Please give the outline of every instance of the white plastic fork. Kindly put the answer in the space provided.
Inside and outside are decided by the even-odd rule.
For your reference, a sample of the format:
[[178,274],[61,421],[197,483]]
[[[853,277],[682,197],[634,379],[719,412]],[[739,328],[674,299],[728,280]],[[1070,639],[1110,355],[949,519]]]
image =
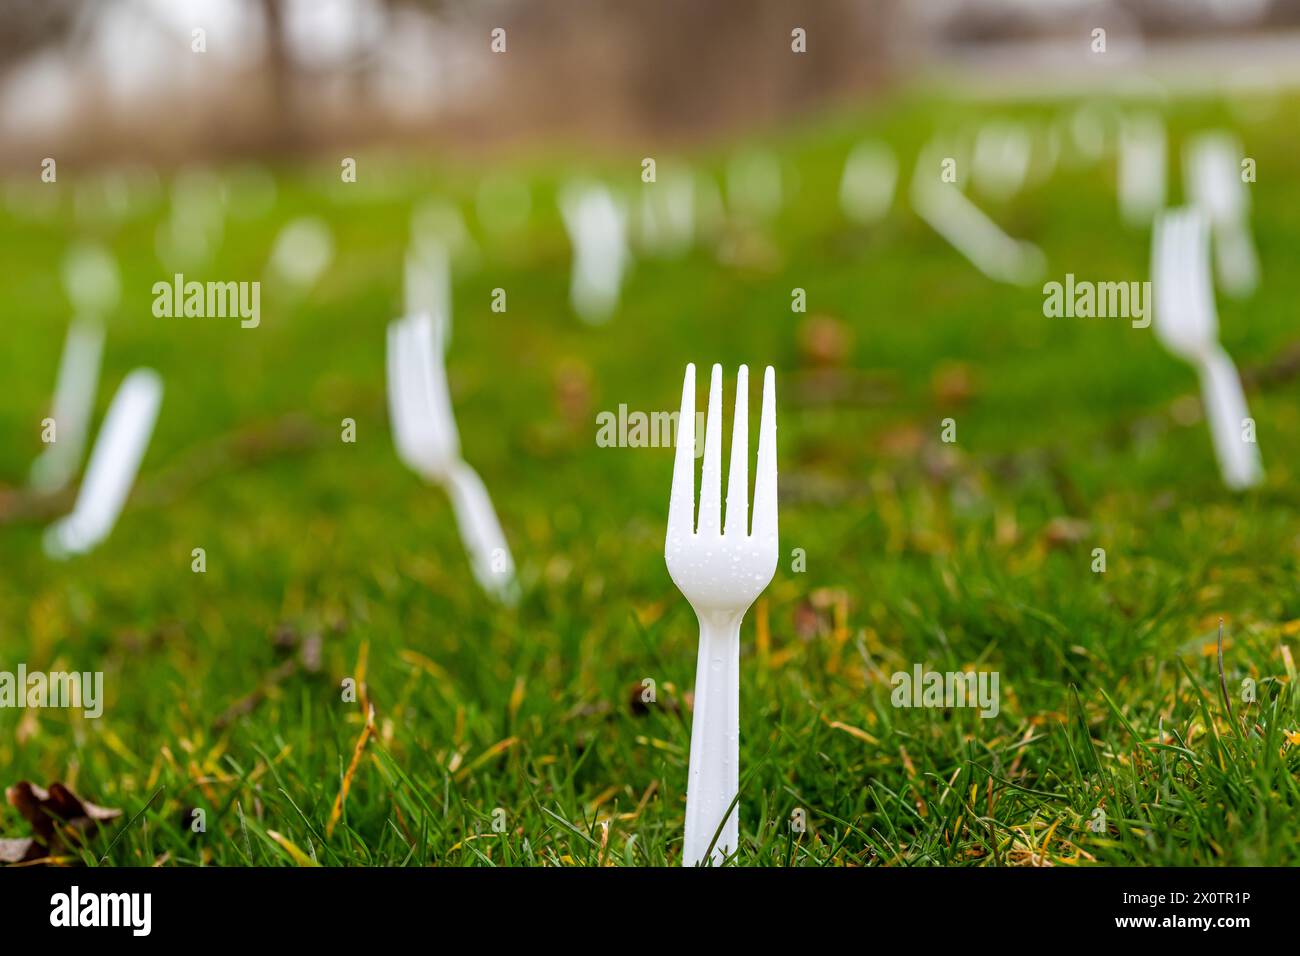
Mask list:
[[437,317],[434,329],[440,333],[440,340],[437,344],[439,354],[444,354],[451,338],[451,274],[450,251],[444,242],[436,238],[422,238],[415,241],[407,251],[404,272],[404,314],[410,316],[426,313]]
[[739,775],[739,628],[745,612],[773,578],[778,558],[778,520],[774,370],[769,366],[765,371],[751,527],[748,499],[748,382],[746,365],[739,368],[724,525],[721,510],[721,365],[713,365],[708,406],[697,526],[695,518],[694,448],[695,444],[695,366],[689,363],[685,372],[665,544],[665,559],[670,576],[695,611],[700,629],[688,775],[683,865],[698,865],[707,858],[717,866],[738,848],[739,831],[737,798]]
[[1155,215],[1165,204],[1167,152],[1165,128],[1158,114],[1148,113],[1126,118],[1120,123],[1117,178],[1117,188],[1121,215],[1127,224],[1133,227],[1145,227],[1150,225]]
[[886,215],[893,200],[898,178],[898,162],[892,150],[885,143],[868,140],[856,146],[846,160],[840,183],[839,196],[840,207],[846,217],[859,224],[868,225],[876,223]]
[[153,369],[139,368],[127,375],[110,404],[93,449],[72,513],[53,524],[45,532],[43,543],[47,555],[60,559],[90,551],[109,535],[127,499],[150,440],[160,407],[163,389],[161,377]]
[[82,318],[74,322],[69,328],[60,364],[51,413],[56,428],[55,441],[49,444],[33,463],[30,474],[33,487],[44,493],[56,492],[65,486],[79,467],[89,432],[99,374],[104,338],[104,326],[96,319]]
[[328,225],[323,219],[308,216],[293,220],[283,227],[274,241],[268,264],[268,273],[300,294],[312,288],[320,277],[325,273],[334,257],[334,238]]
[[1023,124],[1011,121],[995,121],[983,125],[976,135],[971,160],[972,178],[975,188],[988,197],[998,200],[1005,200],[1021,189],[1027,178],[1032,150],[1032,138],[1029,128]]
[[636,219],[638,248],[648,254],[671,257],[679,256],[687,250],[695,238],[695,177],[689,167],[660,169],[658,182],[643,184]]
[[961,192],[957,183],[942,183],[939,178],[943,150],[939,144],[933,142],[920,152],[911,185],[911,199],[914,212],[987,276],[995,280],[1023,286],[1033,284],[1046,270],[1046,259],[1041,249],[1031,242],[1010,237],[985,213]]
[[516,599],[513,557],[486,489],[478,474],[461,458],[458,434],[454,418],[440,344],[447,336],[436,328],[440,320],[426,312],[391,322],[388,328],[387,357],[388,398],[398,455],[414,472],[446,489],[476,580],[487,593],[508,604]]
[[1263,477],[1258,444],[1244,439],[1244,423],[1249,414],[1240,377],[1231,359],[1218,343],[1218,322],[1208,258],[1208,234],[1206,221],[1194,207],[1167,210],[1155,220],[1152,250],[1152,282],[1154,298],[1154,326],[1157,336],[1170,352],[1192,364],[1200,374],[1204,404],[1223,480],[1230,489],[1239,490],[1259,484]]
[[1244,296],[1254,291],[1258,283],[1259,270],[1258,257],[1249,228],[1249,192],[1241,178],[1240,164],[1242,153],[1241,145],[1227,132],[1213,132],[1199,135],[1188,142],[1184,151],[1184,183],[1192,201],[1208,219],[1211,227],[1216,268],[1220,286],[1231,296]]
[[623,280],[630,263],[627,241],[628,215],[625,206],[602,184],[571,183],[560,192],[559,201],[562,217],[574,248],[570,298],[573,306],[580,318],[589,324],[599,324],[609,320],[618,305]]
[[77,315],[96,317],[107,316],[115,310],[121,298],[121,280],[119,267],[108,247],[92,242],[77,242],[70,247],[62,262],[62,275],[65,292]]
[[56,429],[55,438],[33,463],[30,474],[32,487],[43,493],[57,492],[67,485],[80,465],[88,434],[97,386],[104,341],[102,317],[113,312],[120,300],[121,282],[117,262],[107,248],[97,243],[77,242],[70,247],[63,260],[62,267],[64,289],[77,317],[68,330],[60,363],[51,413]]

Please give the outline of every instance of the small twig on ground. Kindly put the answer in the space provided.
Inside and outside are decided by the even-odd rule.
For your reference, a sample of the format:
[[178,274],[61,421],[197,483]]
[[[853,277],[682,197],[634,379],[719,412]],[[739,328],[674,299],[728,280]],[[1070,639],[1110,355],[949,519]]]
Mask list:
[[310,634],[299,643],[294,642],[296,654],[273,669],[253,691],[231,704],[213,723],[213,730],[219,734],[239,718],[253,712],[266,698],[270,691],[298,673],[300,669],[310,673],[319,672],[321,664],[321,637],[317,634]]

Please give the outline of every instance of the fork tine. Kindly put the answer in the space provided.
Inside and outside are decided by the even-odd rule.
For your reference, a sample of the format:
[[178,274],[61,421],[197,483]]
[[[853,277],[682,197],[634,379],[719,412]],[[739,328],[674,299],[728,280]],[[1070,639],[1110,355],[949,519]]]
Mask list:
[[1208,261],[1208,236],[1203,218],[1197,214],[1189,211],[1185,223],[1186,233],[1184,247],[1184,253],[1187,259],[1186,267],[1189,275],[1195,279],[1189,283],[1190,287],[1198,290],[1206,277]]
[[1218,338],[1218,318],[1215,300],[1214,283],[1214,272],[1211,261],[1211,241],[1210,224],[1206,217],[1196,214],[1191,218],[1190,229],[1192,236],[1189,244],[1193,250],[1196,283],[1194,287],[1197,305],[1209,330],[1209,335]]
[[721,384],[722,372],[721,365],[715,363],[712,368],[707,414],[703,464],[701,479],[698,531],[700,535],[718,535],[721,530],[721,404]]
[[693,534],[695,505],[694,484],[695,410],[695,365],[691,363],[686,366],[677,431],[677,441],[668,519],[668,537]]
[[1173,224],[1170,258],[1173,284],[1178,291],[1178,297],[1174,300],[1181,312],[1186,312],[1189,288],[1194,278],[1195,263],[1193,254],[1194,224],[1189,208],[1179,209]]
[[1195,234],[1194,222],[1188,211],[1182,211],[1177,221],[1177,240],[1173,252],[1175,283],[1179,293],[1176,303],[1181,311],[1188,319],[1191,315],[1189,304],[1192,299],[1192,292],[1198,279],[1194,252]]
[[410,427],[406,394],[408,387],[402,350],[403,338],[401,320],[389,322],[387,329],[387,348],[386,352],[388,404],[395,445],[399,454],[405,459],[408,455],[410,444]]
[[1176,280],[1173,270],[1172,254],[1175,241],[1177,214],[1174,210],[1166,210],[1158,215],[1154,224],[1152,241],[1153,247],[1152,275],[1153,289],[1156,298],[1155,309],[1155,321],[1162,327],[1169,328],[1176,305]]
[[729,536],[736,535],[745,536],[748,532],[748,424],[747,407],[748,389],[747,366],[740,365],[737,377],[735,411],[726,503],[725,534]]
[[1200,265],[1197,254],[1197,216],[1191,207],[1184,209],[1180,217],[1180,240],[1177,248],[1178,258],[1176,263],[1183,296],[1180,305],[1184,310],[1188,309],[1193,297],[1193,292],[1200,280]]
[[755,483],[752,533],[755,538],[772,536],[774,540],[778,530],[777,513],[777,472],[774,368],[768,365],[765,372],[758,445],[757,468]]
[[1155,280],[1161,291],[1157,293],[1162,305],[1157,310],[1157,316],[1167,329],[1178,329],[1187,316],[1185,302],[1184,228],[1186,219],[1185,209],[1175,208],[1166,211],[1160,218],[1159,247],[1157,254],[1158,275]]

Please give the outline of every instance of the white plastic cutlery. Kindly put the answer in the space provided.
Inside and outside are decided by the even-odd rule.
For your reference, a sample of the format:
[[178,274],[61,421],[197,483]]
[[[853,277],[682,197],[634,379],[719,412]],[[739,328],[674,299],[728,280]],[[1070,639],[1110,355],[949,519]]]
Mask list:
[[1208,217],[1212,232],[1216,268],[1220,286],[1230,295],[1243,296],[1253,292],[1258,283],[1258,259],[1249,226],[1249,193],[1241,177],[1240,163],[1242,155],[1241,147],[1228,133],[1205,133],[1187,143],[1184,154],[1185,187],[1195,205]]
[[96,243],[78,242],[71,246],[62,261],[63,288],[78,317],[69,328],[61,358],[50,417],[54,420],[54,438],[33,463],[30,474],[31,485],[38,491],[49,493],[63,489],[79,468],[88,435],[97,387],[104,340],[104,329],[100,319],[114,310],[120,299],[121,283],[117,262],[105,246]]
[[1170,352],[1192,364],[1200,374],[1204,405],[1223,479],[1228,488],[1239,490],[1257,485],[1263,477],[1258,444],[1246,438],[1245,422],[1249,414],[1240,378],[1232,361],[1219,344],[1217,315],[1208,259],[1209,238],[1205,220],[1194,207],[1167,210],[1156,219],[1152,247],[1152,279],[1155,311],[1154,326],[1157,336]]
[[650,254],[673,257],[683,254],[695,239],[695,175],[688,167],[661,167],[657,182],[642,184],[640,201],[636,218],[638,248]]
[[452,260],[463,265],[469,265],[477,261],[480,255],[478,247],[467,226],[463,214],[457,204],[439,196],[434,196],[423,201],[412,211],[410,224],[413,244],[420,247],[430,244],[442,245]]
[[112,401],[94,446],[73,512],[47,529],[44,538],[45,551],[52,557],[61,558],[89,551],[109,535],[126,501],[152,434],[162,398],[162,380],[154,370],[141,368],[128,374]]
[[65,292],[77,315],[104,316],[112,312],[120,302],[121,280],[118,265],[110,251],[102,244],[90,242],[77,242],[70,247],[62,262],[62,276]]
[[451,410],[441,353],[433,347],[439,337],[435,318],[425,313],[389,323],[387,357],[390,414],[393,420],[395,443],[400,457],[413,471],[432,479],[440,478],[447,462],[459,456],[459,438]]
[[1032,150],[1032,139],[1029,129],[1024,124],[1007,121],[997,121],[983,125],[976,135],[972,157],[972,179],[976,188],[985,195],[1000,200],[1007,199],[1021,189],[1027,178]]
[[509,548],[487,491],[477,473],[461,459],[459,441],[447,383],[441,343],[447,336],[436,328],[440,321],[426,312],[391,322],[387,332],[387,376],[389,405],[398,455],[414,472],[447,490],[474,576],[484,590],[506,603],[513,603],[516,593],[514,566]]
[[309,290],[326,271],[334,255],[334,242],[331,230],[325,220],[315,217],[302,217],[285,225],[274,241],[268,267],[270,273],[301,293]]
[[841,209],[847,218],[859,224],[869,225],[879,221],[887,212],[893,200],[897,182],[898,164],[893,152],[883,143],[868,140],[855,147],[846,160],[840,184],[839,199]]
[[1034,283],[1045,270],[1046,260],[1041,250],[1032,243],[1009,236],[952,183],[940,183],[938,161],[931,162],[923,155],[913,179],[911,191],[912,205],[917,214],[983,273],[990,278],[1012,284],[1027,285]]
[[104,328],[97,320],[79,319],[70,326],[61,359],[51,413],[55,426],[55,440],[47,445],[41,454],[33,463],[30,476],[33,487],[47,493],[58,491],[65,486],[79,467],[88,435],[98,381],[104,337]]
[[1128,225],[1135,227],[1149,226],[1157,212],[1164,206],[1166,195],[1166,171],[1167,161],[1165,128],[1157,114],[1144,114],[1122,120],[1119,129],[1117,188],[1121,215]]
[[721,365],[713,365],[708,405],[697,523],[694,468],[695,428],[695,367],[691,363],[685,370],[665,544],[665,559],[670,576],[695,611],[700,629],[688,774],[683,865],[720,864],[738,849],[739,831],[737,798],[739,775],[739,627],[746,611],[772,580],[778,558],[778,517],[774,370],[769,366],[765,372],[752,517],[748,501],[748,368],[739,368],[724,524],[721,499]]
[[450,251],[445,243],[435,238],[425,238],[416,241],[406,254],[404,278],[404,315],[411,316],[426,313],[438,317],[435,330],[440,331],[439,354],[444,353],[452,335]]
[[609,320],[618,304],[624,275],[630,261],[627,245],[627,212],[623,204],[615,199],[608,189],[598,184],[571,184],[562,191],[559,198],[561,213],[574,249],[571,283],[571,303],[581,319],[591,325]]

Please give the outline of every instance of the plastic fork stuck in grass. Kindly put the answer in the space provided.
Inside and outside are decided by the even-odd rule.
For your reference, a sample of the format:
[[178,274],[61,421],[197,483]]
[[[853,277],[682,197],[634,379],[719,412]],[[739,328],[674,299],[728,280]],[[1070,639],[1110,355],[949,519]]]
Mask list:
[[572,305],[581,319],[590,324],[599,324],[609,320],[617,307],[625,274],[630,263],[627,244],[628,218],[626,208],[606,187],[598,184],[571,183],[562,190],[559,199],[562,216],[574,248],[570,295]]
[[1250,294],[1257,287],[1259,272],[1258,258],[1250,231],[1249,218],[1250,196],[1241,174],[1242,149],[1229,133],[1205,133],[1189,141],[1184,150],[1185,187],[1195,204],[1208,219],[1212,234],[1215,262],[1220,286],[1227,294],[1238,297]]
[[846,160],[840,183],[839,197],[840,207],[846,217],[859,224],[868,225],[876,223],[886,215],[893,200],[898,176],[898,164],[893,152],[886,144],[874,141],[866,141],[855,147]]
[[63,488],[79,468],[89,430],[98,380],[105,331],[98,319],[78,319],[69,329],[60,364],[51,413],[55,429],[54,439],[34,462],[31,471],[31,481],[34,488],[44,493],[53,493]]
[[752,519],[748,501],[748,386],[746,366],[739,369],[724,522],[721,495],[721,365],[712,366],[697,522],[694,469],[695,367],[687,365],[683,389],[664,553],[669,575],[696,612],[700,630],[689,763],[683,865],[696,865],[707,859],[719,865],[738,847],[739,713],[739,632],[744,613],[772,580],[778,557],[777,478],[774,369],[765,372]]
[[506,603],[514,603],[516,589],[512,556],[486,489],[475,470],[461,459],[458,434],[451,405],[442,352],[447,335],[436,327],[441,321],[425,312],[389,323],[387,338],[387,386],[395,443],[402,462],[427,480],[441,485],[447,490],[475,578],[486,592]]
[[1027,178],[1032,151],[1032,136],[1028,127],[1021,123],[1006,121],[986,123],[977,133],[972,158],[972,178],[975,188],[988,197],[998,200],[1005,200],[1021,189]]
[[163,388],[160,376],[151,369],[141,368],[133,371],[124,379],[109,408],[94,446],[72,513],[49,527],[44,535],[44,547],[49,556],[61,559],[89,551],[109,535],[127,499],[150,440],[161,402]]
[[1158,211],[1164,206],[1166,193],[1166,136],[1163,124],[1157,114],[1143,114],[1127,118],[1120,124],[1117,181],[1121,215],[1131,227],[1145,227],[1150,225]]
[[695,219],[696,182],[694,174],[688,167],[676,168],[668,167],[660,170],[658,182],[646,185],[641,192],[641,198],[635,219],[639,251],[652,255],[674,257],[683,254],[694,241],[696,232]]
[[1209,264],[1207,224],[1194,207],[1167,210],[1156,219],[1152,247],[1152,278],[1155,310],[1154,325],[1157,336],[1169,351],[1197,368],[1202,384],[1203,399],[1223,480],[1228,487],[1236,491],[1259,484],[1263,475],[1253,427],[1248,428],[1249,414],[1241,381],[1233,362],[1219,344],[1217,316]]
[[440,332],[440,340],[437,344],[438,354],[444,354],[451,338],[451,302],[450,253],[446,245],[438,239],[428,238],[415,242],[406,254],[404,277],[404,312],[409,316],[425,313],[436,317],[436,330]]
[[918,158],[911,185],[911,198],[914,212],[987,276],[995,280],[1018,285],[1030,285],[1036,281],[1046,269],[1046,257],[1037,246],[1025,240],[1018,240],[1008,235],[964,194],[956,183],[945,183],[939,178],[944,151],[937,143],[924,148]]

